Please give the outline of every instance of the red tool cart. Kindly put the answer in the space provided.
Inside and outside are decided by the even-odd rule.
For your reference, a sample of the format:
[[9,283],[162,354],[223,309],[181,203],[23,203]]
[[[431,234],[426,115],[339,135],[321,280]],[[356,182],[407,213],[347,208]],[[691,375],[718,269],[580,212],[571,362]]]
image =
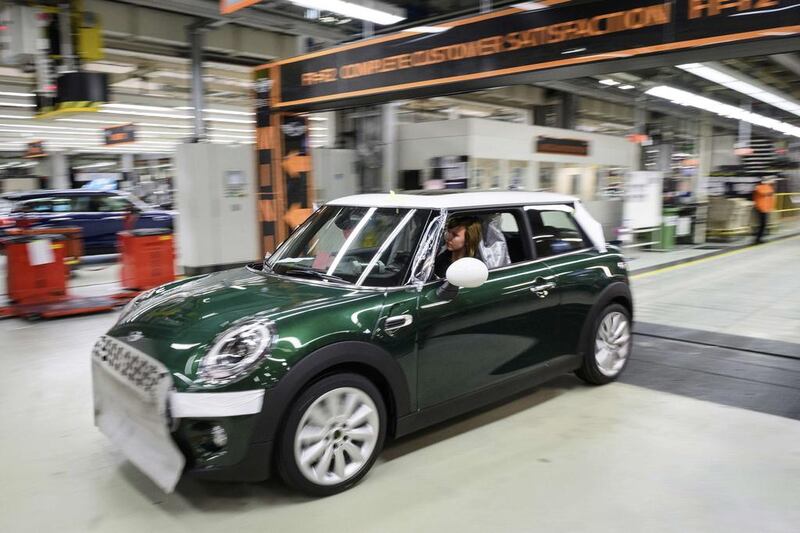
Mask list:
[[7,236],[0,239],[1,244],[7,257],[7,281],[9,305],[0,306],[0,317],[21,317],[31,319],[61,317],[82,314],[111,311],[118,303],[114,299],[106,297],[74,297],[69,295],[67,289],[68,267],[65,261],[66,244],[64,235],[50,234],[29,234]]
[[11,301],[20,305],[50,303],[67,299],[66,286],[68,270],[64,260],[65,248],[65,239],[62,235],[48,234],[22,235],[4,237],[3,242],[7,259],[7,280],[8,296]]
[[175,280],[174,261],[175,256],[172,230],[165,228],[154,228],[152,229],[138,229],[119,232],[118,237],[118,245],[121,256],[121,284],[124,289],[132,291],[143,291]]

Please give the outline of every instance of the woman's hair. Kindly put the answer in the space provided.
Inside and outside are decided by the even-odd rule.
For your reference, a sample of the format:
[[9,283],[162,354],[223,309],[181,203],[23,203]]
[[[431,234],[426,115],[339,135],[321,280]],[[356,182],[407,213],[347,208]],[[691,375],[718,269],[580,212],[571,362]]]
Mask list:
[[465,256],[470,257],[476,257],[482,237],[482,225],[480,220],[475,217],[456,217],[448,219],[447,228],[449,230],[461,226],[465,227]]

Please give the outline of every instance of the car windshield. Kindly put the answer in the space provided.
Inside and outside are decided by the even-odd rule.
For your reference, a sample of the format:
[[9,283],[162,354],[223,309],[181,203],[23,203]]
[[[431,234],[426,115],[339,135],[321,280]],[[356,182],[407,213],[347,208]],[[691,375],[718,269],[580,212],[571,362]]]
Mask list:
[[321,280],[382,287],[397,286],[404,282],[421,234],[430,213],[424,210],[385,208],[326,206],[315,213],[300,230],[294,233],[266,263],[266,269],[279,274]]

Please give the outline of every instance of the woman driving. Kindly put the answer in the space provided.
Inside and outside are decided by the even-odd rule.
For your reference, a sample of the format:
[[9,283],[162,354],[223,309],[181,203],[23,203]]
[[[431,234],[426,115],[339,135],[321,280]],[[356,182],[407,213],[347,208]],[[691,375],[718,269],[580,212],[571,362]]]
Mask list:
[[454,217],[449,219],[444,237],[446,248],[436,258],[434,268],[435,275],[440,278],[444,278],[448,267],[454,262],[464,257],[474,257],[480,259],[479,247],[482,237],[482,223],[477,217]]

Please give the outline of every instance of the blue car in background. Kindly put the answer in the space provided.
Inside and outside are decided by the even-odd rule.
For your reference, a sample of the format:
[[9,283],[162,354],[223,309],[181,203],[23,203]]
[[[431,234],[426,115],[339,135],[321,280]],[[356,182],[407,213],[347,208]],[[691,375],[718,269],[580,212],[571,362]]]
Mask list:
[[12,222],[16,224],[24,218],[30,227],[81,227],[84,244],[85,255],[112,253],[116,252],[117,233],[123,230],[125,217],[134,207],[138,212],[138,219],[135,228],[174,228],[174,215],[169,211],[161,210],[147,204],[127,193],[112,191],[97,191],[82,189],[72,190],[45,190],[3,194],[0,198],[6,212],[3,216],[6,223]]

